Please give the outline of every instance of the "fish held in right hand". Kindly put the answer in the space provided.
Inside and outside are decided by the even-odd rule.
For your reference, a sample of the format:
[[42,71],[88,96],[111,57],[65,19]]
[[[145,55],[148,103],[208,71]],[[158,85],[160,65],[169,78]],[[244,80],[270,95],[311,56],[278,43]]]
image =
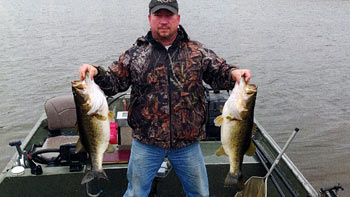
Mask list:
[[237,185],[238,191],[244,186],[242,172],[241,172],[244,154],[251,155],[255,153],[255,147],[251,139],[252,132],[255,128],[254,123],[254,110],[257,91],[257,87],[253,84],[248,84],[242,76],[239,84],[236,84],[225,104],[221,115],[214,120],[216,126],[221,126],[221,138],[222,146],[218,149],[216,153],[218,156],[225,155],[229,157],[230,169],[225,180],[225,186],[230,186]]

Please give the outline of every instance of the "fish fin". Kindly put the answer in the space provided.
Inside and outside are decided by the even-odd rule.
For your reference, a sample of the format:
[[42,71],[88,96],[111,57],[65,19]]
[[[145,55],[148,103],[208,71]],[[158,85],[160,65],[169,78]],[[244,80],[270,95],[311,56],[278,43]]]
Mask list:
[[243,177],[240,172],[239,174],[234,174],[229,172],[226,177],[224,183],[224,187],[233,187],[231,186],[236,185],[238,191],[242,190],[244,186]]
[[224,151],[223,146],[220,146],[216,151],[216,155],[219,156],[226,155],[227,156],[226,152]]
[[81,142],[80,138],[79,138],[76,144],[76,153],[80,152],[84,152],[85,150],[85,149]]
[[224,118],[226,118],[232,121],[232,120],[236,120],[237,118],[233,116],[229,115]]
[[108,146],[105,152],[110,153],[116,152],[115,151],[116,149],[115,148],[112,144],[108,144]]
[[[250,140],[250,144],[245,154],[245,155],[250,156],[251,156],[255,153],[256,149],[255,145],[252,140]],[[253,125],[251,133],[252,137],[256,132],[257,126],[254,122]]]
[[89,104],[85,103],[83,103],[82,106],[84,109],[90,109],[91,108]]
[[103,120],[101,121],[107,120],[107,117],[103,115],[96,113],[92,115],[98,119],[99,120]]
[[79,128],[77,123],[76,123],[74,128],[75,128],[76,133],[79,135]]
[[250,141],[250,145],[248,149],[245,154],[245,155],[250,156],[251,156],[255,153],[256,149],[256,148],[252,140]]
[[223,121],[223,119],[222,115],[220,115],[216,117],[214,121],[215,125],[215,126],[220,127],[222,125]]
[[109,120],[114,122],[115,118],[114,120],[114,114],[115,116],[114,112],[110,111],[109,110],[108,117]]
[[254,136],[257,130],[257,126],[256,123],[253,123],[252,131],[251,136]]
[[95,179],[95,178],[99,179],[103,178],[104,179],[109,180],[108,177],[103,169],[100,171],[91,171],[87,172],[85,176],[83,178],[81,182],[81,184],[85,184]]

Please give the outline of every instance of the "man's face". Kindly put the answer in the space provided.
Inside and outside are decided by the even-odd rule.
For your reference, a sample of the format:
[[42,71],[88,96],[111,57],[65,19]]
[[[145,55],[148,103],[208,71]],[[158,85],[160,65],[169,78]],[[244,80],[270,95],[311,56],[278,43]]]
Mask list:
[[157,40],[170,40],[174,38],[174,35],[176,38],[177,33],[177,29],[179,25],[180,21],[180,15],[176,14],[173,13],[165,9],[162,9],[148,16],[152,34],[152,36]]

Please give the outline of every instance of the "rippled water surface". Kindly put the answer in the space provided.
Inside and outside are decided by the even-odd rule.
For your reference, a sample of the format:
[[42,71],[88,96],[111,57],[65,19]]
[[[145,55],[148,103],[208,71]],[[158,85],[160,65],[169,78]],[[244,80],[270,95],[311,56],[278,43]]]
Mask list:
[[[191,1],[179,0],[180,6],[181,22],[192,39],[197,40],[203,43],[229,62],[252,70],[253,76],[252,80],[259,88],[256,110],[256,118],[273,137],[280,146],[284,144],[294,128],[298,127],[302,130],[286,152],[299,169],[315,188],[332,186],[341,183],[345,189],[343,195],[350,194],[349,170],[350,166],[350,90],[349,86],[350,60],[350,0],[272,0],[268,1],[250,0],[223,0],[219,1],[201,0]],[[7,146],[10,140],[24,139],[44,110],[43,105],[46,100],[54,96],[71,93],[70,81],[77,79],[77,68],[83,63],[88,63],[108,66],[114,60],[125,50],[133,44],[137,37],[145,34],[148,30],[148,1],[140,0],[103,0],[93,2],[80,0],[33,0],[29,1],[17,0],[0,0],[0,64],[1,68],[0,93],[0,152],[0,167],[3,168],[16,150]]]

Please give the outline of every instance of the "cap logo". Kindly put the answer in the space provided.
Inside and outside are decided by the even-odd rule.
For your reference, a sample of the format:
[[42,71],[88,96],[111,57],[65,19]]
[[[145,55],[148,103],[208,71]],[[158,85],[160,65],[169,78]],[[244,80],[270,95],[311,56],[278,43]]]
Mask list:
[[176,0],[157,0],[158,2],[163,3],[170,3]]
[[150,13],[154,13],[161,9],[166,9],[175,14],[177,14],[179,9],[178,6],[177,0],[151,0],[149,4],[149,9]]

